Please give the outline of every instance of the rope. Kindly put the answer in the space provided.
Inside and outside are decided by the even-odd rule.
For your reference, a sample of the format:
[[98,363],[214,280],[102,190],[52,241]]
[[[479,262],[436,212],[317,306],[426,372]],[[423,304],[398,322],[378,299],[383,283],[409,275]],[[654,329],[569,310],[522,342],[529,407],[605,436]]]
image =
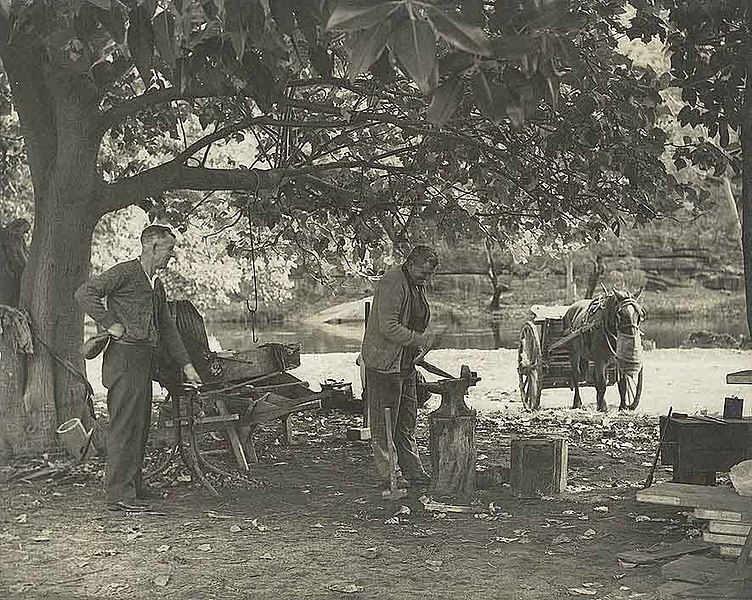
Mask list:
[[254,308],[251,308],[250,299],[246,299],[246,307],[251,316],[252,340],[254,344],[258,343],[259,339],[256,333],[256,320],[258,308],[258,298],[257,275],[256,266],[255,247],[253,231],[252,213],[249,206],[247,206],[248,223],[249,231],[250,247],[252,270],[252,276],[254,296]]
[[39,342],[57,362],[63,366],[77,379],[84,384],[86,391],[86,402],[91,417],[96,425],[96,416],[93,403],[94,392],[92,387],[86,376],[73,366],[70,362],[63,358],[54,351],[51,346],[35,333],[36,332],[30,331],[35,340]]

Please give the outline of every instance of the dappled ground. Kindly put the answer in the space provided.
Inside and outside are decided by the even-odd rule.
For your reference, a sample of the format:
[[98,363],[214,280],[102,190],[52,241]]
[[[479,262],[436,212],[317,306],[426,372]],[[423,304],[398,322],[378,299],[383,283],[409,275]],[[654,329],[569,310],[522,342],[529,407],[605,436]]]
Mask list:
[[[3,598],[393,598],[561,598],[577,596],[607,599],[652,598],[662,580],[659,566],[629,568],[617,561],[617,552],[678,541],[699,534],[695,526],[675,510],[635,504],[634,493],[644,479],[655,447],[657,419],[640,415],[605,417],[588,412],[556,409],[535,415],[520,413],[494,415],[479,420],[477,442],[479,468],[508,463],[510,435],[547,433],[567,436],[570,445],[568,494],[541,500],[516,500],[498,475],[490,488],[477,492],[478,515],[431,513],[423,510],[416,491],[399,503],[381,500],[370,476],[370,455],[367,445],[344,440],[345,427],[356,418],[336,413],[301,415],[295,418],[296,444],[290,447],[278,445],[276,427],[260,432],[260,463],[253,467],[252,479],[224,482],[221,498],[214,498],[176,472],[157,481],[165,497],[154,503],[155,514],[127,515],[106,511],[101,498],[101,464],[48,470],[52,478],[35,478],[28,464],[2,470],[6,482],[0,488],[0,593]],[[421,414],[419,435],[425,454],[427,415]]]
[[[661,582],[660,565],[632,567],[618,563],[619,551],[648,548],[699,536],[698,524],[675,509],[635,503],[634,494],[644,481],[657,444],[657,415],[668,409],[720,411],[724,395],[744,394],[746,388],[725,385],[724,373],[750,366],[750,353],[730,350],[659,350],[646,354],[646,391],[639,414],[601,416],[591,410],[568,411],[569,391],[543,390],[542,411],[536,415],[519,412],[514,351],[437,350],[428,357],[442,368],[458,373],[460,363],[467,363],[484,378],[470,393],[471,403],[484,413],[477,426],[479,482],[492,484],[476,494],[477,515],[430,513],[422,509],[419,490],[397,503],[382,500],[373,483],[369,446],[345,440],[346,426],[358,423],[356,417],[321,410],[294,417],[295,445],[279,445],[277,424],[259,432],[259,461],[250,476],[222,482],[222,498],[214,498],[176,469],[156,482],[165,496],[153,504],[155,514],[129,515],[108,512],[103,505],[101,461],[77,467],[41,460],[0,469],[0,598],[253,599],[413,598],[536,599],[585,597],[603,599],[653,599]],[[569,440],[569,489],[563,496],[538,500],[516,500],[503,480],[512,435],[560,434]],[[359,396],[354,354],[304,355],[297,375],[315,384],[328,376],[352,380]],[[419,439],[427,460],[427,412],[420,413]],[[659,467],[657,481],[671,477],[667,470]],[[608,389],[611,406],[616,403],[614,388]]]

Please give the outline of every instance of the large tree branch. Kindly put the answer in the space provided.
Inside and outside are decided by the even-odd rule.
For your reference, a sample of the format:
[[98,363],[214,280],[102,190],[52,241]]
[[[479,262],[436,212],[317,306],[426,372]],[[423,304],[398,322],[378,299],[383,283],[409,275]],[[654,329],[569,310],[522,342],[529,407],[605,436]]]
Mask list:
[[99,129],[102,134],[115,124],[128,117],[133,116],[144,109],[178,100],[193,100],[193,99],[233,95],[227,90],[212,86],[203,85],[182,92],[177,88],[171,88],[149,91],[129,99],[101,113],[99,120]]

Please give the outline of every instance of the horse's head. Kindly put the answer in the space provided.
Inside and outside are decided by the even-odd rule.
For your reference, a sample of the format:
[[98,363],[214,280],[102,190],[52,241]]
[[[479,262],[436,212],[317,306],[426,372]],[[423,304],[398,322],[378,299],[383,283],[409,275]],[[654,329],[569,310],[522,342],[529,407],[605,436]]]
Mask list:
[[624,334],[633,335],[639,331],[639,327],[646,316],[645,310],[641,306],[638,301],[641,291],[634,295],[625,290],[612,288],[605,301],[605,320],[609,329],[616,334],[620,333]]

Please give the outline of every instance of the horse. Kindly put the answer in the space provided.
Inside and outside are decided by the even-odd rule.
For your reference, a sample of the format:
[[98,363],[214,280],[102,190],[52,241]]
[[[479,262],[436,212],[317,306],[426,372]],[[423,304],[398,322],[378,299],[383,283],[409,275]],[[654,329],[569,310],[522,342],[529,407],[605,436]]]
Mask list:
[[590,360],[594,363],[597,411],[608,412],[608,407],[605,398],[605,390],[607,385],[606,370],[615,363],[617,368],[617,381],[620,398],[619,410],[633,410],[637,408],[642,390],[643,375],[641,356],[641,333],[639,327],[647,314],[638,301],[641,291],[634,296],[626,291],[613,288],[609,292],[603,286],[604,294],[592,299],[579,300],[570,306],[564,315],[564,331],[569,332],[581,332],[570,341],[570,388],[574,391],[573,408],[581,408],[582,404],[579,389],[579,384]]

